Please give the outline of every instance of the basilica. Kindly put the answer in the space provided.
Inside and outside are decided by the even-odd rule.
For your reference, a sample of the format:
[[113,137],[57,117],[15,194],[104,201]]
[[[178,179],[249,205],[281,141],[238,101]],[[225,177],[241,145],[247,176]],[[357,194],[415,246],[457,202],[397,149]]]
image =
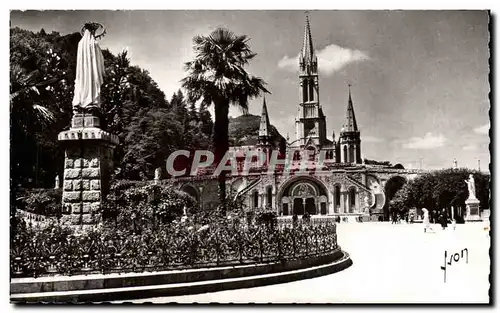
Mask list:
[[[279,216],[303,215],[307,212],[314,216],[328,216],[359,217],[372,220],[381,218],[389,200],[386,196],[385,187],[395,177],[410,179],[418,174],[419,170],[407,170],[386,166],[364,164],[361,155],[361,134],[357,124],[350,87],[349,88],[345,120],[337,139],[333,131],[332,141],[327,136],[326,119],[320,102],[318,60],[314,49],[309,19],[306,15],[302,50],[299,57],[299,69],[297,73],[300,89],[295,121],[295,139],[286,138],[286,155],[293,154],[293,162],[300,162],[303,154],[296,152],[305,151],[312,162],[318,162],[321,156],[322,166],[311,171],[297,175],[285,175],[279,171],[268,172],[266,166],[254,166],[247,174],[228,177],[227,186],[235,195],[243,198],[246,205],[249,209],[264,208],[272,210]],[[202,206],[210,208],[217,205],[217,185],[215,178],[205,177],[188,177],[177,179],[175,183],[179,189],[188,193],[197,199]],[[263,151],[269,157],[272,150],[270,118],[264,98],[258,136],[257,145],[231,147],[230,151],[238,156],[253,151]]]

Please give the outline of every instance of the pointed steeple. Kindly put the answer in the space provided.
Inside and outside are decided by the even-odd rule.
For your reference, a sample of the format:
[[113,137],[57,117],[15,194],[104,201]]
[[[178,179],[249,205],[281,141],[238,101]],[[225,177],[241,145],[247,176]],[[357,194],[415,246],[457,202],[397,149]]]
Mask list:
[[315,56],[312,40],[309,18],[309,15],[306,11],[306,21],[304,29],[304,31],[303,46],[301,51],[302,57],[307,58],[305,59],[313,60],[314,54]]
[[350,90],[351,85],[349,83],[349,97],[347,110],[346,119],[346,123],[344,126],[343,131],[348,132],[357,132],[358,130],[357,124],[354,111],[351,94],[351,88]]
[[309,70],[315,72],[317,68],[317,57],[316,57],[313,45],[310,25],[308,12],[306,12],[306,21],[304,29],[304,33],[303,44],[302,49],[300,53],[299,63],[302,71]]
[[270,125],[267,108],[265,97],[264,97],[261,117],[259,131],[259,138],[262,137],[269,137],[270,135]]

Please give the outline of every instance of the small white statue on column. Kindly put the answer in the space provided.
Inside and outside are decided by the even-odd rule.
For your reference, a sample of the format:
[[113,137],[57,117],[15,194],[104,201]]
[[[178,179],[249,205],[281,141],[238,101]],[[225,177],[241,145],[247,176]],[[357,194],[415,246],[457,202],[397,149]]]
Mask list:
[[181,218],[181,222],[185,222],[187,219],[187,209],[186,205],[184,205],[183,210],[183,216]]
[[458,168],[458,164],[456,159],[454,157],[453,164],[453,168],[456,169]]
[[480,201],[477,199],[476,194],[475,182],[472,174],[470,174],[469,179],[465,181],[467,185],[469,194],[468,198],[465,202],[467,207],[466,220],[470,221],[474,221],[479,220],[481,219],[480,214],[481,216],[480,207]]
[[161,168],[157,168],[155,171],[154,184],[158,185],[161,178]]
[[56,189],[56,190],[60,188],[60,182],[59,175],[56,175],[55,180],[55,185],[54,189]]
[[468,180],[465,180],[466,183],[468,187],[469,196],[468,199],[476,199],[475,181],[472,174],[470,174]]

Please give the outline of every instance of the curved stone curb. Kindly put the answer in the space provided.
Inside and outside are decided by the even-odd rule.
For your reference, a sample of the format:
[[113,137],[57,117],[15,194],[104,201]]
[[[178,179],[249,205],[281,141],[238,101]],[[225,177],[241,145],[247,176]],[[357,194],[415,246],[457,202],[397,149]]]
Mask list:
[[264,263],[252,264],[240,264],[216,267],[194,268],[162,271],[146,272],[132,272],[63,276],[53,276],[33,278],[29,277],[25,278],[15,278],[11,279],[10,288],[10,294],[53,292],[130,287],[196,282],[210,280],[216,280],[232,278],[253,276],[308,268],[329,263],[342,258],[343,254],[340,247],[330,252],[313,256]]
[[97,302],[159,297],[204,293],[244,288],[249,288],[267,285],[276,284],[311,278],[325,275],[337,272],[347,268],[352,265],[352,261],[346,252],[341,251],[342,256],[335,261],[325,264],[312,267],[295,270],[242,277],[198,281],[192,282],[175,283],[127,287],[63,291],[31,293],[21,293],[11,294],[11,302],[20,303],[48,302],[55,303]]

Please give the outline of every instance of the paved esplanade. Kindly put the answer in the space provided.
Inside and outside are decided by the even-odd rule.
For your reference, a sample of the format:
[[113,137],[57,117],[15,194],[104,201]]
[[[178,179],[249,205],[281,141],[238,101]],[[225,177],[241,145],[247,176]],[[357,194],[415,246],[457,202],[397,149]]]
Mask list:
[[[451,227],[443,231],[437,224],[433,226],[436,233],[424,233],[422,224],[406,224],[392,225],[388,223],[356,223],[344,224],[338,226],[339,242],[343,249],[349,253],[354,263],[351,267],[341,272],[326,276],[284,284],[195,295],[142,299],[133,302],[171,302],[186,303],[197,302],[246,303],[250,302],[263,303],[291,303],[295,302],[308,303],[410,302],[414,303],[439,302],[469,303],[474,302],[488,302],[489,283],[488,278],[490,265],[489,254],[490,239],[484,223],[459,224],[454,232]],[[448,249],[448,261],[451,255],[464,249],[468,249],[468,265],[463,258],[447,266],[447,282],[444,284],[444,274],[440,267],[444,264],[444,251]]]

